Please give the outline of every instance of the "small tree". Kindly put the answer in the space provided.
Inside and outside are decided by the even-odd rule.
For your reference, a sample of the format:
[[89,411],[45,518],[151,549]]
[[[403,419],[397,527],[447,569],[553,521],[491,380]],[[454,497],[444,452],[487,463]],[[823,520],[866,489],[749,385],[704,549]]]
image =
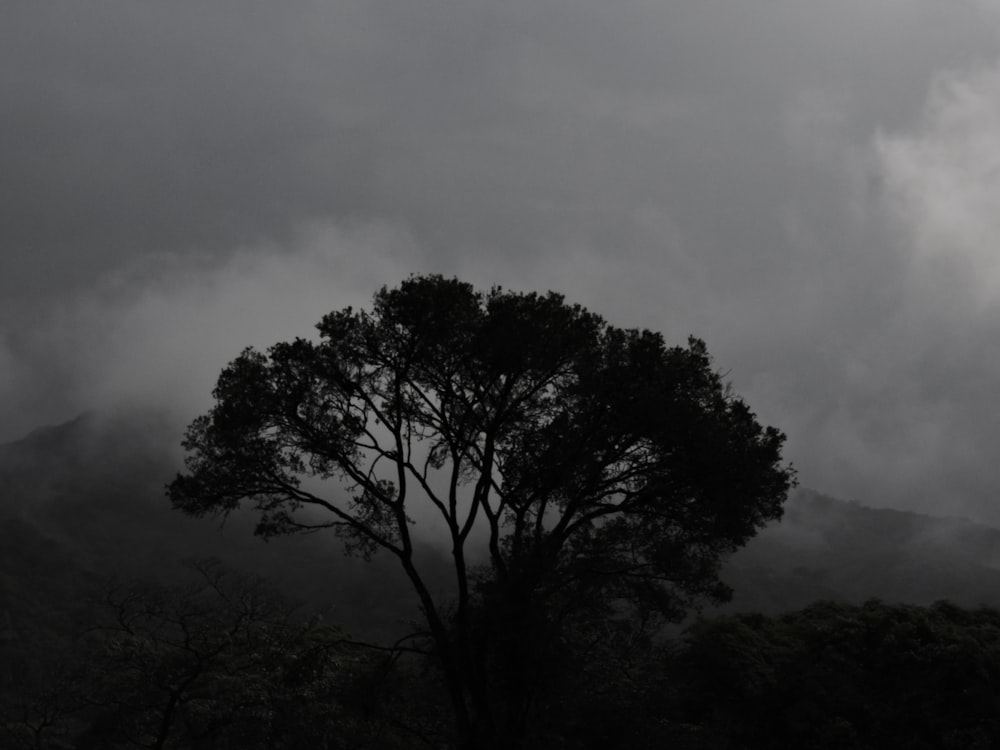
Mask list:
[[194,561],[195,582],[173,588],[144,582],[109,583],[103,595],[103,618],[92,630],[83,675],[76,689],[88,697],[91,724],[78,740],[77,747],[135,747],[154,748],[199,747],[229,748],[352,747],[353,718],[337,703],[351,673],[359,671],[363,661],[343,645],[343,637],[336,629],[296,619],[293,608],[259,579],[229,571],[216,560]]
[[[659,333],[610,327],[603,319],[554,293],[479,292],[459,280],[423,275],[377,292],[371,312],[346,309],[323,317],[318,344],[302,339],[274,345],[265,353],[248,348],[222,372],[214,393],[215,407],[186,431],[187,471],[167,488],[174,506],[194,515],[230,513],[246,500],[259,512],[258,533],[264,536],[333,528],[352,550],[368,556],[378,550],[396,556],[418,595],[451,700],[461,744],[472,747],[519,747],[528,733],[542,673],[532,656],[565,639],[576,613],[613,610],[619,618],[630,611],[676,618],[699,599],[723,599],[728,592],[717,576],[721,557],[745,543],[765,522],[777,518],[794,476],[781,462],[782,433],[758,424],[752,410],[723,383],[700,340],[668,349]],[[414,516],[442,518],[455,567],[454,602],[437,599],[415,559]],[[505,632],[515,644],[497,657],[496,642]]]

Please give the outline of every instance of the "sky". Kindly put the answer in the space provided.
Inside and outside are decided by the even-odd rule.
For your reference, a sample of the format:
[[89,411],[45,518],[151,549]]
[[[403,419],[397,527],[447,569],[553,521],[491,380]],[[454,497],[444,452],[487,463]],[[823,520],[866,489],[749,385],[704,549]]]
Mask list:
[[217,372],[242,349],[303,335],[329,310],[369,304],[373,291],[416,273],[443,273],[486,287],[558,291],[622,326],[652,328],[679,344],[690,334],[705,339],[716,363],[763,421],[787,433],[786,453],[804,485],[846,500],[1000,522],[1000,0],[504,0],[310,0],[177,3],[113,0],[12,1],[0,16],[0,442],[90,410],[142,404],[167,409],[181,425],[205,409]]

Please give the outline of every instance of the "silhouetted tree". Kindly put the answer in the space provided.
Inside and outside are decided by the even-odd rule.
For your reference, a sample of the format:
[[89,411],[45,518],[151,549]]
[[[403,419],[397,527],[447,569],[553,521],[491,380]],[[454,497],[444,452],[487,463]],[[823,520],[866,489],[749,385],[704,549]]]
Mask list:
[[[377,292],[371,312],[346,309],[322,318],[318,343],[302,339],[274,345],[264,353],[248,348],[222,372],[214,392],[216,406],[192,423],[186,434],[187,470],[167,488],[174,506],[194,515],[229,513],[246,501],[260,513],[257,531],[263,536],[333,528],[354,552],[394,554],[418,594],[454,712],[459,742],[466,747],[519,747],[542,733],[537,727],[550,657],[594,635],[601,622],[651,617],[676,618],[698,599],[723,599],[728,592],[717,576],[721,556],[744,544],[765,522],[779,517],[793,473],[780,463],[783,434],[763,426],[713,369],[703,341],[669,349],[657,332],[619,329],[557,294],[518,294],[495,288],[485,293],[457,280],[425,275]],[[454,602],[445,602],[432,591],[414,556],[413,520],[430,513],[442,519],[454,564]]]

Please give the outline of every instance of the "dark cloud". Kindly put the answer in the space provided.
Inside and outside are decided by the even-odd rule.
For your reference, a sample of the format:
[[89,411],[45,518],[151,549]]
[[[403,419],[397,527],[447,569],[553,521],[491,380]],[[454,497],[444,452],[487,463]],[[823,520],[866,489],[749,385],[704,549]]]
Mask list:
[[990,2],[920,0],[625,2],[483,3],[450,0],[175,4],[101,1],[11,5],[0,31],[0,385],[4,438],[85,407],[154,400],[185,417],[203,407],[215,372],[244,346],[304,334],[327,309],[365,303],[375,288],[421,270],[457,274],[483,285],[558,289],[620,324],[656,327],[674,340],[700,335],[763,419],[784,427],[804,484],[871,502],[944,509],[1000,520],[991,505],[996,417],[986,405],[1000,365],[992,323],[1000,277],[989,243],[998,231],[991,171],[1000,118],[994,113],[998,16]]

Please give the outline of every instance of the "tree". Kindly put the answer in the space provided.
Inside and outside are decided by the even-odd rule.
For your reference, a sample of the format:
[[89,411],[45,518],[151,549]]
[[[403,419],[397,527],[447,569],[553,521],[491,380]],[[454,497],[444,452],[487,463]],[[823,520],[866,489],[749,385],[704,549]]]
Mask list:
[[124,584],[110,581],[102,595],[102,614],[85,641],[84,668],[77,677],[75,692],[85,697],[89,708],[76,747],[171,748],[275,748],[312,747],[329,749],[361,747],[362,723],[344,705],[346,696],[355,690],[353,680],[367,671],[368,656],[349,646],[341,632],[314,619],[296,618],[294,608],[257,578],[231,571],[214,560],[192,562],[193,582],[171,587],[140,581]]
[[[585,641],[589,624],[649,620],[651,613],[675,620],[694,602],[728,595],[717,575],[721,557],[744,544],[763,524],[779,516],[794,473],[781,463],[782,433],[763,425],[713,368],[704,342],[691,338],[686,347],[667,347],[657,332],[620,329],[555,293],[477,292],[470,284],[437,276],[418,276],[376,293],[371,312],[346,309],[323,317],[318,342],[299,338],[261,352],[248,348],[221,373],[214,394],[216,405],[187,428],[187,470],[167,487],[174,506],[192,515],[227,514],[247,501],[259,514],[258,534],[271,535],[331,528],[357,553],[395,555],[418,595],[454,712],[459,743],[473,748],[524,746],[545,689],[542,656],[554,645]],[[414,517],[431,513],[442,519],[456,576],[453,603],[436,596],[415,560]]]

